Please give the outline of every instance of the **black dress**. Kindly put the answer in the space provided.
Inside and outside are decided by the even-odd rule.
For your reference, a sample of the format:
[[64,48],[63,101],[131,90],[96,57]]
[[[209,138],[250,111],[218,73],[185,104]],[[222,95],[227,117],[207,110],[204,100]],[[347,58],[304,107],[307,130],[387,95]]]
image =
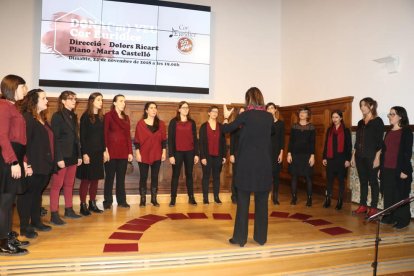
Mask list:
[[86,164],[82,163],[82,165],[78,167],[76,176],[80,179],[95,180],[104,179],[103,154],[105,150],[104,135],[104,128],[103,119],[101,120],[98,115],[94,115],[95,119],[95,123],[92,123],[87,113],[84,113],[81,118],[80,123],[80,131],[81,151],[82,155],[87,154],[90,159],[90,164]]
[[309,163],[310,156],[315,153],[315,141],[316,133],[314,125],[310,123],[306,125],[301,125],[297,123],[292,126],[291,131],[289,143],[289,148],[288,152],[290,152],[292,156],[292,162],[289,166],[289,171],[292,175],[301,176],[311,176],[314,168],[310,166]]

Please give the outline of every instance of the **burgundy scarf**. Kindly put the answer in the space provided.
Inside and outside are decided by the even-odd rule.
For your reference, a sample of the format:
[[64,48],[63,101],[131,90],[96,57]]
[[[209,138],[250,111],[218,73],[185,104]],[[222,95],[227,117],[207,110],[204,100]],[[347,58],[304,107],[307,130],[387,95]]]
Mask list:
[[327,152],[327,157],[329,158],[333,158],[333,135],[337,135],[337,151],[338,153],[342,153],[344,150],[344,127],[342,123],[337,130],[334,124],[332,127],[331,127],[328,135]]
[[266,110],[265,106],[260,106],[248,105],[246,108],[247,111],[252,110],[257,110],[266,111]]

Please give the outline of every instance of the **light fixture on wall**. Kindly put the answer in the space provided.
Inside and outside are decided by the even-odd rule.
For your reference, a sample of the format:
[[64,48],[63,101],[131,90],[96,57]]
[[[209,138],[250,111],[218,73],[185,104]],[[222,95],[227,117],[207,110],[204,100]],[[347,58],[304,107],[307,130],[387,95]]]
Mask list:
[[399,57],[397,56],[388,56],[384,57],[372,60],[378,63],[385,64],[385,68],[386,68],[389,74],[396,73],[400,72],[399,71],[399,64],[400,66]]

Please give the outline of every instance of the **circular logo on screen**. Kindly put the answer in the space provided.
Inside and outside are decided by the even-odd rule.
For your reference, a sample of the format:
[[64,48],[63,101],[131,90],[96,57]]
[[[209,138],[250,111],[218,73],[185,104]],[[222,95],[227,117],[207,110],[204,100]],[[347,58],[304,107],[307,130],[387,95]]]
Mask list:
[[188,54],[192,52],[193,46],[193,42],[190,38],[186,37],[182,37],[178,40],[177,44],[177,48],[180,53],[184,54]]

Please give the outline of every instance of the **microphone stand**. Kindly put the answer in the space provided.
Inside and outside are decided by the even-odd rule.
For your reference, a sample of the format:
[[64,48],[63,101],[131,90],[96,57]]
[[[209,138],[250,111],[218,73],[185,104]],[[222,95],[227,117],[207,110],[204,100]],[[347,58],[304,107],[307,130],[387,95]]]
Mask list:
[[377,274],[378,258],[378,254],[379,244],[381,240],[380,235],[379,237],[380,227],[380,223],[382,219],[384,216],[389,214],[398,208],[413,201],[414,201],[414,195],[413,197],[402,200],[387,208],[382,211],[377,213],[377,214],[371,216],[371,217],[367,218],[367,221],[370,222],[376,220],[377,222],[376,236],[375,243],[375,252],[374,261],[371,265],[373,268],[373,275],[376,276]]

